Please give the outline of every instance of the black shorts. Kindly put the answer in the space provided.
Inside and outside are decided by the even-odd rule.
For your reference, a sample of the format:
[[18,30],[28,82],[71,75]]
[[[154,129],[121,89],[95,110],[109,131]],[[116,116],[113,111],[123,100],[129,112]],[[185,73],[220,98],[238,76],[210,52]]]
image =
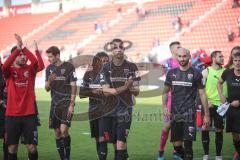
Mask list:
[[226,114],[226,132],[240,133],[240,109],[238,106],[237,108],[230,106]]
[[69,127],[71,126],[71,122],[72,116],[70,117],[67,116],[68,111],[68,107],[63,108],[59,108],[55,107],[57,108],[52,108],[50,112],[49,121],[49,128],[54,129],[60,128],[60,125],[63,124],[67,125]]
[[9,145],[18,144],[19,142],[20,137],[23,136],[25,144],[33,144],[37,145],[38,143],[38,132],[36,123],[35,118],[36,120],[36,115],[30,115],[28,116],[7,116],[5,121],[6,133],[6,143]]
[[4,138],[5,128],[5,108],[1,108],[1,105],[0,108],[0,139]]
[[103,117],[99,119],[99,136],[104,138],[105,141],[112,143],[116,143],[117,141],[121,141],[126,142],[130,130],[132,119],[131,114],[117,117]]
[[209,108],[210,115],[211,127],[214,123],[214,127],[218,129],[224,129],[224,117],[220,116],[217,112],[217,106],[212,106],[214,107]]
[[90,122],[91,139],[92,138],[98,138],[99,136],[99,119],[96,119],[88,121]]
[[51,107],[49,119],[49,128],[54,129],[60,128],[60,125],[63,124],[67,125],[69,127],[71,126],[72,114],[69,118],[68,115],[69,106],[70,104],[70,100],[62,100],[64,101],[60,101],[55,105],[51,105]]
[[196,126],[195,122],[180,122],[172,121],[171,126],[171,142],[182,141],[188,140],[193,141],[197,140],[196,139]]

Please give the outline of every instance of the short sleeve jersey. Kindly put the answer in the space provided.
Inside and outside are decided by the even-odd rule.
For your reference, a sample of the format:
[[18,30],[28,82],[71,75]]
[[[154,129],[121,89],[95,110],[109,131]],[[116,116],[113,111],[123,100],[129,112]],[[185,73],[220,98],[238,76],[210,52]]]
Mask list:
[[[111,88],[117,88],[125,85],[125,83],[130,76],[134,79],[133,80],[137,82],[137,83],[141,80],[139,72],[137,66],[133,63],[126,60],[125,59],[123,63],[121,66],[117,66],[111,61],[105,64],[102,69],[100,76],[100,81],[102,85],[106,84],[110,85]],[[122,93],[117,96],[120,101],[120,104],[118,104],[122,107],[117,107],[117,110],[119,110],[119,112],[126,110],[128,108],[133,106],[134,104],[134,97],[130,91],[128,90]]]
[[225,82],[226,80],[228,95],[228,99],[227,97],[228,102],[231,102],[235,100],[240,100],[240,76],[236,76],[234,73],[234,69],[226,69],[223,73],[221,77]]
[[63,62],[60,66],[56,66],[52,64],[49,65],[46,69],[46,81],[48,81],[50,75],[54,73],[55,75],[56,73],[56,79],[50,84],[51,90],[52,105],[56,104],[60,101],[67,99],[69,100],[71,97],[71,87],[70,83],[76,81],[77,81],[77,79],[75,69],[73,65],[71,63],[67,62]]
[[197,94],[197,93],[198,88],[204,88],[204,87],[202,79],[202,74],[195,69],[191,67],[186,71],[181,71],[180,68],[171,69],[167,74],[165,84],[166,85],[170,86],[172,91],[172,113],[175,114],[184,114],[182,113],[194,114],[195,112],[195,101]]

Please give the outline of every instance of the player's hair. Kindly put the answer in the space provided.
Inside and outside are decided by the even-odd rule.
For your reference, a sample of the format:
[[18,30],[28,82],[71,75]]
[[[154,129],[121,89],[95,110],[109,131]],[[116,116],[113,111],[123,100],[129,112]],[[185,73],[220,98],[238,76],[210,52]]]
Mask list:
[[182,51],[188,54],[189,56],[190,54],[190,50],[186,48],[181,47],[181,49],[180,47],[178,51]]
[[59,54],[60,56],[60,49],[59,51],[58,47],[54,46],[49,47],[46,51],[46,53],[53,53],[51,54],[55,56]]
[[170,43],[169,48],[171,49],[173,45],[180,45],[180,42],[178,41],[174,41]]
[[114,39],[110,42],[112,43],[116,43],[114,42],[118,43],[122,43],[124,42],[120,39],[118,38]]
[[12,47],[11,51],[11,55],[17,48],[17,46],[13,46],[15,47]]
[[216,50],[212,52],[211,55],[211,59],[212,59],[217,56],[218,53],[223,53],[219,50]]
[[106,57],[110,58],[109,57],[108,54],[102,51],[103,52],[98,52],[94,57],[92,63],[93,70],[97,71],[100,69],[96,67],[98,67],[98,65],[96,64],[101,63],[101,58]]
[[232,66],[233,62],[233,55],[234,57],[233,52],[234,50],[238,50],[240,53],[240,46],[236,46],[232,48],[230,56],[228,62],[225,67],[226,68],[230,68]]

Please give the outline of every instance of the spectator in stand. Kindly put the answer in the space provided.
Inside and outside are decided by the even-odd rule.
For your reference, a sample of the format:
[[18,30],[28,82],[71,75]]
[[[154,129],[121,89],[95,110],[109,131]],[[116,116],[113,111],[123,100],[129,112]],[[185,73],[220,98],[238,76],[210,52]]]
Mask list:
[[176,16],[176,18],[175,16],[172,22],[172,25],[175,29],[176,33],[177,33],[181,32],[182,28],[182,21],[180,16]]
[[59,12],[62,12],[63,10],[63,5],[62,0],[59,0]]
[[233,0],[233,3],[232,8],[236,8],[240,7],[239,0]]
[[147,12],[146,11],[143,7],[137,7],[136,10],[136,12],[139,18],[141,18],[145,17]]
[[117,9],[117,16],[122,16],[122,7],[120,5]]
[[234,33],[231,27],[229,27],[227,33],[228,31],[227,35],[228,33],[228,42],[230,42],[234,41]]
[[240,37],[240,15],[237,20],[238,33],[238,37]]

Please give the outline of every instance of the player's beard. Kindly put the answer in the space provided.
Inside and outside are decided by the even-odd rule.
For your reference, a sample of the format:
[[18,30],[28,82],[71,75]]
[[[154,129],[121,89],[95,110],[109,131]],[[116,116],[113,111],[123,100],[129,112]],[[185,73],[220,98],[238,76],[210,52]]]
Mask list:
[[224,63],[219,60],[220,61],[216,61],[215,64],[219,66],[220,68]]
[[186,60],[182,61],[180,61],[179,64],[180,66],[185,67],[188,65],[189,60],[184,61]]

